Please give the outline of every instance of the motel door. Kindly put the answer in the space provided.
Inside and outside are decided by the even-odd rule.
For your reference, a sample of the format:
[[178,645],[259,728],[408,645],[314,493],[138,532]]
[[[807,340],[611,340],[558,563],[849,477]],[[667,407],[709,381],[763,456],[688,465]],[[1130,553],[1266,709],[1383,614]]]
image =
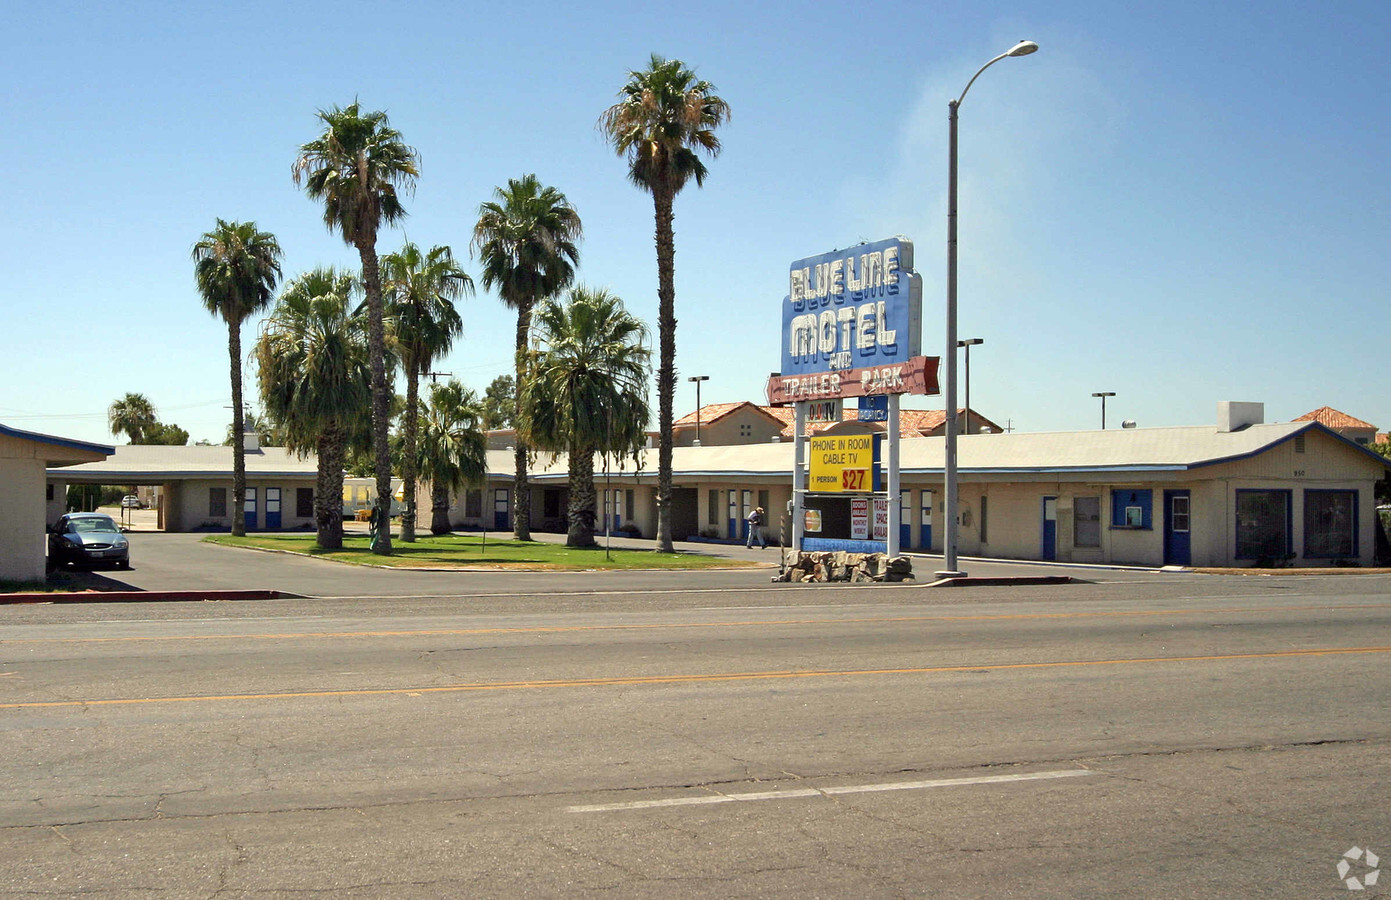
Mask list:
[[932,518],[933,514],[934,492],[929,490],[923,490],[921,494],[920,529],[920,549],[930,552],[932,548],[932,535],[933,529]]
[[742,506],[739,517],[741,531],[740,529],[739,537],[741,541],[747,542],[748,538],[749,526],[747,517],[752,511],[754,507],[753,498],[753,492],[745,489],[742,493]]
[[267,487],[265,494],[265,526],[267,530],[279,530],[281,526],[281,487]]
[[900,553],[905,552],[911,547],[911,527],[912,491],[904,488],[900,493],[900,507],[899,526],[900,530],[899,541]]
[[494,530],[504,531],[508,530],[509,494],[506,488],[495,489],[494,506],[494,519],[493,526]]
[[249,531],[254,531],[257,526],[257,488],[251,487],[245,488],[244,511],[245,530]]
[[739,538],[738,521],[738,491],[734,489],[727,490],[727,516],[728,520],[727,531],[727,538],[733,540]]
[[1190,490],[1164,490],[1165,513],[1164,526],[1164,565],[1187,566],[1191,564],[1190,519]]
[[1056,537],[1057,515],[1056,507],[1057,501],[1056,496],[1047,496],[1042,499],[1042,526],[1041,559],[1048,561],[1056,561]]

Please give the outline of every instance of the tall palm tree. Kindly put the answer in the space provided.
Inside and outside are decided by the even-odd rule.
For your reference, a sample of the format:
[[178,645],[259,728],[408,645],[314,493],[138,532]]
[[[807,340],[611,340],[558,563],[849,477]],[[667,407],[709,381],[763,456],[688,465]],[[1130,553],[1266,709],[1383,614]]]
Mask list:
[[403,542],[415,541],[416,509],[416,450],[418,431],[418,389],[420,377],[429,372],[435,360],[449,351],[455,337],[462,333],[462,321],[453,302],[474,292],[473,280],[458,267],[448,246],[436,246],[424,255],[416,244],[407,241],[401,251],[382,258],[387,304],[386,315],[407,379],[406,403],[403,418],[404,445],[402,459],[402,473],[405,507],[401,518],[400,537]]
[[528,441],[543,449],[569,452],[569,497],[567,546],[580,547],[594,546],[595,495],[594,478],[594,452],[635,454],[643,447],[648,416],[647,394],[650,365],[646,326],[627,312],[621,300],[607,291],[579,286],[571,291],[566,303],[553,298],[540,303],[534,312],[539,344],[522,392]]
[[695,151],[716,157],[722,145],[713,130],[728,120],[731,110],[709,82],[700,79],[679,60],[667,60],[654,53],[646,70],[629,72],[629,79],[619,93],[619,100],[600,117],[599,128],[619,155],[627,157],[630,181],[653,195],[659,286],[659,332],[660,360],[657,380],[659,404],[658,551],[672,553],[672,430],[675,381],[674,240],[672,223],[674,196],[692,179],[701,187],[708,170]]
[[[561,192],[550,186],[542,186],[533,173],[518,179],[509,179],[507,187],[494,189],[494,200],[481,204],[472,244],[483,266],[481,279],[485,288],[496,288],[504,305],[517,311],[515,350],[516,382],[524,382],[532,309],[536,302],[556,295],[572,282],[578,257],[577,242],[583,234],[580,217]],[[514,512],[514,535],[517,540],[530,540],[530,493],[527,478],[527,449],[521,437],[521,423],[513,421],[519,432],[515,448]],[[523,412],[519,401],[515,420]]]
[[132,444],[139,444],[143,442],[147,434],[159,424],[154,406],[146,396],[140,393],[127,393],[121,398],[112,402],[108,408],[108,423],[112,435],[126,434]]
[[444,384],[431,384],[428,403],[423,411],[421,432],[416,461],[422,478],[431,484],[432,510],[431,532],[436,535],[448,533],[451,529],[448,514],[451,493],[456,493],[467,486],[481,484],[486,478],[486,436],[482,428],[483,410],[474,392],[465,388],[454,378]]
[[[303,145],[292,170],[295,184],[303,184],[309,198],[324,202],[324,223],[359,253],[368,308],[372,398],[373,443],[378,513],[381,522],[389,522],[391,491],[391,471],[388,433],[390,393],[387,376],[382,287],[375,246],[380,225],[396,223],[406,215],[398,194],[412,190],[418,176],[418,155],[389,124],[384,111],[363,112],[356,100],[348,106],[317,112],[325,131],[316,139]],[[382,530],[374,551],[385,556],[391,553],[390,527]]]
[[[242,359],[240,329],[245,319],[263,309],[270,303],[281,274],[281,250],[273,234],[259,230],[254,222],[228,222],[218,218],[214,229],[204,234],[192,249],[197,287],[206,310],[226,322],[229,334],[228,343],[232,392],[233,432],[240,437],[244,430],[242,387]],[[245,462],[244,444],[239,438],[233,445],[234,461],[232,535],[244,536]]]
[[366,317],[354,310],[357,285],[352,275],[330,268],[319,268],[299,276],[287,285],[262,327],[254,352],[258,363],[261,401],[268,416],[279,423],[288,448],[302,455],[317,453],[318,470],[314,505],[318,547],[330,549],[342,548],[341,503],[345,455],[349,446],[370,444],[370,371]]

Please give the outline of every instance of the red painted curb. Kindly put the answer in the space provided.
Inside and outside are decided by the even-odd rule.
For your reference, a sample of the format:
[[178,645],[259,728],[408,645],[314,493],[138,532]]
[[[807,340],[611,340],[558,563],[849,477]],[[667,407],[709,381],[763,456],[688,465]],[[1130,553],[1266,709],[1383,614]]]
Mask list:
[[194,601],[242,601],[296,598],[300,595],[274,590],[208,590],[204,591],[126,591],[40,592],[0,594],[0,604],[80,603]]

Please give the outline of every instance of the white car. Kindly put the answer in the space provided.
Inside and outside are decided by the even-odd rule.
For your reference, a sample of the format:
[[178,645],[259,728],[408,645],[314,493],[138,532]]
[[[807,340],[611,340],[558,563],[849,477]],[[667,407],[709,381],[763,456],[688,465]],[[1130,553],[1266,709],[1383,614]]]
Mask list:
[[127,495],[123,497],[121,504],[122,508],[131,509],[139,509],[143,508],[143,504],[139,500],[138,496],[134,495]]

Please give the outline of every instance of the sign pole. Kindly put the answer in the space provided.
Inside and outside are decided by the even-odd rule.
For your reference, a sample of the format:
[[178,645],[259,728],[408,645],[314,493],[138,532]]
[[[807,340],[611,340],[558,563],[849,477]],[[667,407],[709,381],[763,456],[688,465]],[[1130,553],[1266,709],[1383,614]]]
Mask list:
[[888,467],[887,489],[888,529],[886,540],[887,555],[891,558],[900,556],[900,519],[901,513],[899,496],[900,486],[899,438],[900,434],[899,420],[900,394],[890,394],[888,400],[887,445]]
[[804,516],[803,512],[806,483],[806,425],[807,401],[797,401],[794,405],[794,455],[793,478],[792,549],[798,552],[802,549],[804,533]]

